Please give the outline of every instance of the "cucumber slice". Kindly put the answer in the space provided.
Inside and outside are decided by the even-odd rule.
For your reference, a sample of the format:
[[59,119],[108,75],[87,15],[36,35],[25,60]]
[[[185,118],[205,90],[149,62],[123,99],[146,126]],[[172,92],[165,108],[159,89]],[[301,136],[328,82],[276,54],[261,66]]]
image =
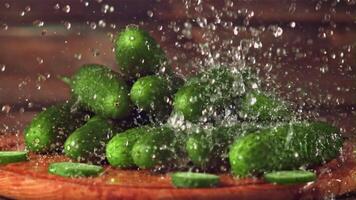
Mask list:
[[81,163],[63,162],[59,162],[57,163],[53,163],[49,165],[48,171],[49,173],[65,177],[83,177],[96,176],[103,172],[103,168],[100,166],[93,165]]
[[279,184],[292,184],[305,183],[313,181],[316,179],[316,174],[312,172],[303,170],[293,170],[289,171],[279,171],[267,173],[264,176],[264,178],[267,182]]
[[172,183],[175,187],[180,188],[199,188],[212,187],[216,187],[219,183],[219,176],[211,174],[204,173],[184,172],[178,172],[171,174],[171,176]]
[[0,164],[7,164],[11,163],[27,161],[28,160],[27,153],[28,152],[22,151],[1,151],[0,154]]

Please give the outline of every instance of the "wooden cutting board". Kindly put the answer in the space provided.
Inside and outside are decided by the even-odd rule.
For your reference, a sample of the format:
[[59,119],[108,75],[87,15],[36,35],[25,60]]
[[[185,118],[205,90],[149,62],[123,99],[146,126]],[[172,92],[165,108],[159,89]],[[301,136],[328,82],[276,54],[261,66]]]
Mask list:
[[[226,174],[221,174],[221,184],[218,188],[204,189],[177,189],[171,186],[169,176],[161,174],[153,174],[152,172],[139,170],[118,170],[107,166],[105,172],[102,176],[94,178],[65,178],[52,175],[47,173],[47,168],[49,163],[57,161],[63,161],[68,159],[62,156],[48,156],[30,155],[30,161],[5,165],[0,166],[0,196],[21,199],[176,199],[235,199],[244,200],[309,199],[323,199],[340,195],[356,190],[356,164],[353,152],[353,144],[349,143],[345,143],[344,150],[340,157],[329,162],[321,167],[317,168],[318,178],[314,183],[297,185],[279,185],[269,184],[257,179],[235,179],[231,176]],[[6,150],[23,149],[23,140],[21,136],[8,135],[6,136],[0,136],[0,150]]]

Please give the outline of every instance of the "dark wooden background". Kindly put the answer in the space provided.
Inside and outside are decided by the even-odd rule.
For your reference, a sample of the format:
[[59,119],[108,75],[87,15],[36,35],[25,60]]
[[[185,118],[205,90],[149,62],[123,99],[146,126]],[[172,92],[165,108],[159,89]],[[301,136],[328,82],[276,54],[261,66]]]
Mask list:
[[[114,35],[128,24],[137,24],[149,31],[161,44],[171,59],[177,72],[187,75],[200,68],[194,61],[205,58],[198,50],[199,45],[209,42],[216,52],[226,53],[229,49],[221,48],[222,41],[229,39],[235,47],[244,39],[259,38],[263,48],[251,49],[248,54],[250,66],[261,69],[260,76],[268,81],[267,89],[275,90],[283,96],[305,110],[315,110],[324,118],[340,126],[347,136],[354,136],[356,124],[355,110],[356,94],[356,0],[324,0],[320,1],[308,0],[268,0],[212,1],[184,0],[126,0],[112,1],[98,0],[94,1],[72,0],[57,1],[49,0],[45,1],[27,0],[22,1],[9,0],[0,2],[0,108],[0,133],[20,132],[33,116],[44,107],[63,101],[69,97],[69,88],[59,80],[58,76],[69,76],[84,63],[101,63],[117,69],[112,48],[112,42]],[[206,21],[210,28],[200,27],[199,22]],[[282,28],[283,34],[275,36],[278,27]],[[229,56],[224,55],[216,61],[220,61]]]

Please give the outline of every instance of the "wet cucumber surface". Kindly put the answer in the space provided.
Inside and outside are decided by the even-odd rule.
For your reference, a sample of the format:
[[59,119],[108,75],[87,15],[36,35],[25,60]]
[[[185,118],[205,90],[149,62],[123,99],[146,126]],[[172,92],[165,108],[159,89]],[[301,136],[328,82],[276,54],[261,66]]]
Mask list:
[[27,152],[23,151],[0,151],[0,164],[6,164],[19,162],[23,162],[28,160],[28,157]]
[[56,151],[60,151],[63,149],[63,145],[67,137],[77,128],[84,124],[84,113],[79,112],[75,111],[71,111],[73,104],[71,103],[65,103],[63,104],[56,105],[48,108],[44,111],[38,114],[32,121],[24,130],[25,142],[27,147],[29,151],[41,153],[46,153]]
[[77,129],[69,136],[65,142],[64,147],[64,151],[65,155],[77,161],[82,162],[100,163],[105,160],[105,150],[106,144],[110,139],[114,133],[113,127],[110,121],[97,116],[92,118],[85,124],[81,127]]
[[129,96],[129,89],[126,83],[119,76],[119,75],[110,69],[104,66],[96,64],[89,64],[81,67],[74,75],[70,80],[70,86],[72,90],[72,95],[77,101],[76,103],[84,108],[101,116],[105,118],[123,118],[127,116],[131,110]]

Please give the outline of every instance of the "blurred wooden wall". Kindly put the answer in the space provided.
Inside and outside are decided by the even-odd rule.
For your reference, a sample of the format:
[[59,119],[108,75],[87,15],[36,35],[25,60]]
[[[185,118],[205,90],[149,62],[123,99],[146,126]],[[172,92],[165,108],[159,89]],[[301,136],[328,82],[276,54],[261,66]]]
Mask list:
[[[69,88],[59,80],[57,76],[69,76],[84,63],[98,63],[107,65],[116,70],[116,65],[112,48],[113,35],[128,24],[138,24],[149,31],[161,44],[171,59],[176,68],[187,74],[201,66],[193,66],[192,60],[204,57],[197,51],[198,46],[217,36],[221,39],[215,43],[217,50],[221,41],[231,38],[234,44],[238,44],[243,39],[257,38],[252,30],[264,30],[259,36],[262,47],[258,49],[252,48],[248,55],[256,59],[254,66],[261,70],[261,77],[273,79],[269,87],[274,88],[286,98],[306,107],[319,110],[323,117],[338,124],[348,132],[355,132],[356,122],[355,112],[356,90],[356,0],[326,1],[302,0],[268,0],[210,1],[184,0],[129,0],[107,1],[103,0],[87,1],[80,0],[52,1],[25,0],[23,1],[9,0],[0,2],[0,106],[2,110],[0,117],[0,132],[19,131],[41,108],[66,100],[69,95]],[[199,26],[199,21],[210,23],[216,22],[216,29],[212,36],[206,37],[208,29]],[[283,34],[277,36],[273,33],[278,26],[283,30]],[[191,35],[183,34],[188,25]],[[236,25],[247,29],[235,29]],[[222,20],[221,24],[215,21]],[[222,22],[228,23],[225,27]]]

